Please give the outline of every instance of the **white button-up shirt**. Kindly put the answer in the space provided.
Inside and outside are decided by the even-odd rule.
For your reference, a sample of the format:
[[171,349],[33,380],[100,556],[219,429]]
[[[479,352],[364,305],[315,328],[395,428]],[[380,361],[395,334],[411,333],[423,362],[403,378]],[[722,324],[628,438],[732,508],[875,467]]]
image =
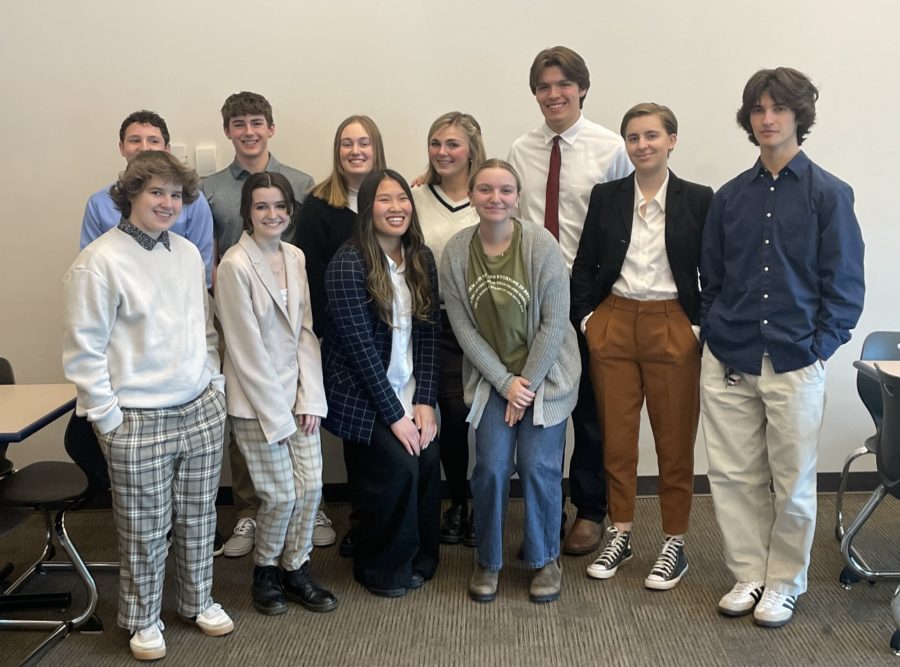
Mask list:
[[412,321],[412,300],[410,291],[405,279],[405,261],[398,265],[386,254],[393,291],[392,318],[393,325],[390,361],[387,371],[387,377],[403,407],[407,417],[413,417],[412,399],[415,393],[415,380],[413,376]]
[[631,238],[619,277],[612,286],[612,293],[618,296],[635,300],[652,301],[675,299],[678,295],[677,288],[666,253],[665,234],[665,219],[666,193],[669,179],[668,175],[653,199],[647,200],[641,191],[636,179]]

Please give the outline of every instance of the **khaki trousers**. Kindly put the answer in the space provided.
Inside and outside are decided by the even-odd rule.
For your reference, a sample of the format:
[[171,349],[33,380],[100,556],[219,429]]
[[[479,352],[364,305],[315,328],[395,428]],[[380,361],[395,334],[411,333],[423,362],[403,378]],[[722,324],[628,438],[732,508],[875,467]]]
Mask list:
[[604,461],[608,483],[610,519],[615,522],[633,521],[637,485],[638,443],[641,412],[645,397],[654,438],[659,470],[659,491],[663,528],[666,534],[677,535],[687,532],[693,491],[693,453],[699,415],[700,348],[687,317],[677,300],[655,301],[638,301],[610,295],[594,312],[588,321],[585,333],[590,353],[590,371],[604,435]]

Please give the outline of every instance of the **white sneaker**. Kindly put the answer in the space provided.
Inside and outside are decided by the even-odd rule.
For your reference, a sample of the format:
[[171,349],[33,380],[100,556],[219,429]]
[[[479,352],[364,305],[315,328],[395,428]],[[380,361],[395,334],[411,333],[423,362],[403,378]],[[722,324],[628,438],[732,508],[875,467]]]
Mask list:
[[246,517],[239,520],[234,529],[233,534],[224,545],[224,555],[227,557],[241,557],[247,554],[253,549],[255,542],[255,519]]
[[130,646],[133,656],[136,660],[155,660],[165,657],[166,653],[166,648],[164,639],[162,635],[164,628],[162,621],[157,622],[141,630],[135,632],[130,639]]
[[764,582],[758,581],[751,581],[747,582],[737,582],[729,592],[721,598],[718,604],[718,609],[720,613],[730,616],[742,616],[751,612],[763,596],[765,587]]
[[212,603],[206,610],[197,616],[194,620],[203,633],[209,636],[220,636],[228,634],[234,630],[234,624],[232,620],[229,616],[218,603]]
[[754,622],[758,625],[766,627],[781,627],[791,620],[796,604],[797,596],[779,593],[770,589],[766,589],[761,599],[754,609]]
[[312,544],[317,547],[323,547],[333,545],[336,541],[336,532],[332,527],[332,521],[326,515],[323,510],[319,509],[316,514],[314,530],[312,536]]

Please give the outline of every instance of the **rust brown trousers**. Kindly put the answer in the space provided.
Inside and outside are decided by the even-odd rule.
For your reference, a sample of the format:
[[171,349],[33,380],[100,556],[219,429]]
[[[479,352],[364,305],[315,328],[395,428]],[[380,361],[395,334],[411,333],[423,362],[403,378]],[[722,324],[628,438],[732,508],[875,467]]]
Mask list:
[[609,516],[612,522],[633,522],[637,483],[638,441],[642,406],[645,398],[654,439],[659,471],[659,492],[663,527],[666,534],[679,535],[687,532],[693,491],[693,453],[699,415],[700,346],[689,321],[677,299],[661,301],[638,301],[610,295],[595,310],[588,320],[585,333],[590,355],[590,371],[604,436],[604,463],[608,480]]

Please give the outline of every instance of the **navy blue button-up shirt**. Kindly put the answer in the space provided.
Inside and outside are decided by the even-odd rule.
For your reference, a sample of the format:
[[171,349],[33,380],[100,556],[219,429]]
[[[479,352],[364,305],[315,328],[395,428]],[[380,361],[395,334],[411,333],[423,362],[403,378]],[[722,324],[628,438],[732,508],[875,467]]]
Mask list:
[[776,373],[792,371],[829,358],[848,339],[862,312],[864,296],[863,240],[853,208],[854,196],[850,186],[816,165],[801,150],[774,180],[760,161],[721,188],[714,197],[704,230],[701,257],[701,338],[721,362],[742,372],[759,376],[764,352],[768,353]]

